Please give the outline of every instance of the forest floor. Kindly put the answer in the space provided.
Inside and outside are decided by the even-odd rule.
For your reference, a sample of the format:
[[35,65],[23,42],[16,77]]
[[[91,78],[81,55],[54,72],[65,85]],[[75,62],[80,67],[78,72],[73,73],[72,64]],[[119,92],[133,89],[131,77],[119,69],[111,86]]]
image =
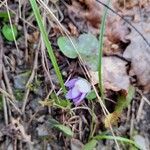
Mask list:
[[[61,74],[58,79],[56,68],[52,62],[54,59],[48,50],[37,19],[31,1],[10,0],[0,1],[0,99],[0,150],[90,150],[94,149],[101,150],[138,150],[136,149],[146,150],[150,150],[150,55],[150,0],[112,0],[109,5],[105,26],[105,32],[103,38],[103,56],[99,58],[99,47],[102,23],[104,11],[108,0],[36,0],[48,38],[50,42],[58,66]],[[93,92],[84,98],[78,105],[73,99],[66,95],[63,84],[74,78],[78,80],[82,78],[89,85]],[[103,92],[99,90],[98,71],[102,72],[102,84],[104,88]],[[88,91],[82,82],[79,86],[83,92]],[[79,54],[74,50],[73,43],[79,51]],[[97,69],[97,65],[102,67],[102,70]],[[64,83],[59,83],[62,76]],[[102,60],[100,65],[98,65],[100,59]],[[71,96],[77,93],[75,90]]]

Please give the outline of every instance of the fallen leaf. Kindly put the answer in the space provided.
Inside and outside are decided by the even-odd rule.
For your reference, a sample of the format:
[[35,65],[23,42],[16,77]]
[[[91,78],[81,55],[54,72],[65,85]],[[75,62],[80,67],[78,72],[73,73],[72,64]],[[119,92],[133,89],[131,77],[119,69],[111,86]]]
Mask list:
[[100,11],[102,7],[97,1],[93,0],[85,0],[83,1],[79,1],[81,2],[76,1],[72,1],[72,5],[68,5],[68,13],[69,17],[73,20],[79,29],[80,30],[88,31],[92,31],[93,34],[98,34],[99,30],[99,26],[101,18],[102,12],[103,11]]
[[39,31],[36,31],[31,34],[28,34],[27,36],[27,40],[31,43],[36,43],[38,41],[39,37]]
[[[134,72],[137,77],[138,83],[138,84],[144,88],[145,92],[146,92],[150,91],[150,66],[149,68],[150,60],[150,48],[147,43],[143,40],[139,34],[133,30],[132,31],[128,37],[131,41],[131,42],[124,52],[123,56],[131,61],[131,71]],[[150,40],[150,31],[149,22],[137,22],[139,23],[134,23],[134,25],[145,37],[149,42]]]
[[[103,57],[103,75],[104,85],[105,89],[107,89],[115,91],[123,90],[127,91],[129,87],[130,84],[129,77],[127,74],[126,69],[126,62],[122,60],[119,58],[111,56],[112,57]],[[96,72],[90,71],[91,76],[92,80],[93,82],[94,80],[94,84],[97,84],[99,82],[98,79],[98,72]]]
[[126,35],[130,34],[129,33],[129,31],[127,27],[123,22],[124,21],[120,21],[123,20],[119,18],[119,20],[116,16],[116,18],[112,19],[114,20],[110,19],[109,18],[109,22],[107,24],[107,29],[106,31],[108,40],[116,44],[117,43],[119,43],[121,41],[125,43],[129,42],[128,41],[126,38]]
[[128,9],[132,8],[137,5],[138,5],[139,2],[136,0],[126,0],[128,1],[122,0],[114,0],[114,3],[115,7],[122,9]]

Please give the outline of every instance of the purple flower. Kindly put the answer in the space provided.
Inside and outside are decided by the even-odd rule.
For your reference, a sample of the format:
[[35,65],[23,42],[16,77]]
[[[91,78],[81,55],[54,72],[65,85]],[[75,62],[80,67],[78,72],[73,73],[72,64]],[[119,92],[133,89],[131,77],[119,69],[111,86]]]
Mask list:
[[66,95],[66,99],[70,99],[73,100],[73,101],[75,105],[79,105],[81,101],[85,98],[86,94],[90,92],[91,91],[91,87],[90,83],[86,80],[82,78],[79,77],[77,78],[72,79],[65,84],[65,86],[69,88],[69,90],[67,94]]

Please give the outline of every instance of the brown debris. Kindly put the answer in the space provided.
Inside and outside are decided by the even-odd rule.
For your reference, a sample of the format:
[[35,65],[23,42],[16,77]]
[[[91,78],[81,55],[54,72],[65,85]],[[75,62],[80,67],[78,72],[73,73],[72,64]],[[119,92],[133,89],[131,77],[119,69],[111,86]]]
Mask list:
[[[150,66],[149,68],[150,60],[150,48],[144,40],[136,32],[132,30],[132,31],[128,37],[131,41],[131,42],[124,52],[123,56],[131,61],[131,68],[133,72],[134,72],[137,77],[139,85],[143,86],[143,87],[145,91],[146,92],[150,91]],[[150,30],[149,25],[149,23],[144,23],[139,22],[134,24],[139,31],[145,36],[148,41],[150,41],[150,32],[147,31]]]
[[7,135],[12,138],[14,139],[16,138],[25,142],[27,142],[31,144],[32,143],[31,140],[31,136],[27,135],[25,131],[24,127],[19,121],[19,119],[16,119],[12,118],[12,123],[9,124],[6,128],[2,129],[2,133],[5,135]]
[[[118,91],[123,90],[127,91],[129,87],[130,84],[129,77],[127,74],[126,67],[126,62],[116,57],[110,56],[112,57],[103,57],[103,75],[104,85],[105,89],[109,90]],[[98,77],[98,72],[93,72],[91,71],[90,73],[93,81],[95,85],[96,84],[99,82]]]

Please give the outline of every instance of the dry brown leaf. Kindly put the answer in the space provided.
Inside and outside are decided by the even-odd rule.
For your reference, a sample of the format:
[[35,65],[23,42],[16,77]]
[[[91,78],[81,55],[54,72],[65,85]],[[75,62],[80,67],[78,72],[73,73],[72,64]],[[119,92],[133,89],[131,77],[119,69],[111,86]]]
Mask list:
[[69,5],[68,8],[68,14],[69,16],[72,20],[77,26],[79,29],[80,30],[87,32],[88,31],[93,33],[94,34],[98,34],[99,30],[99,26],[101,19],[102,11],[102,7],[99,3],[94,0],[80,0],[79,2],[77,1],[72,0],[72,5]]
[[70,22],[68,25],[68,26],[70,30],[70,35],[73,36],[77,36],[75,37],[79,36],[79,34],[76,27]]
[[27,38],[30,43],[36,43],[38,41],[39,37],[39,31],[36,31],[31,34],[28,34],[28,37]]
[[149,0],[141,0],[143,1],[139,0],[140,1],[136,0],[113,0],[113,1],[115,8],[116,8],[122,11],[123,8],[124,10],[127,9],[131,9],[137,6],[143,8],[141,7],[145,7],[149,6],[149,2],[150,2]]
[[140,1],[134,0],[112,0],[114,1],[114,5],[118,8],[123,9],[128,9],[132,8],[140,3],[138,2]]
[[125,43],[129,42],[128,41],[126,38],[126,37],[129,33],[129,31],[126,25],[124,25],[120,18],[117,18],[117,17],[113,19],[109,19],[109,22],[107,24],[107,28],[106,32],[108,40],[114,43],[119,43],[121,41]]
[[[110,56],[112,57],[103,57],[103,75],[104,85],[105,89],[107,89],[115,91],[125,90],[127,91],[130,84],[129,77],[127,74],[126,69],[126,62],[116,57]],[[91,76],[94,83],[95,84],[99,83],[98,82],[98,72],[94,72],[90,71]]]
[[[130,45],[127,47],[123,55],[123,56],[131,61],[131,68],[134,72],[137,77],[139,85],[143,86],[143,87],[146,92],[150,91],[150,66],[149,68],[150,62],[150,48],[147,44],[141,37],[138,33],[133,30],[132,31],[128,37],[131,41]],[[134,26],[145,36],[148,41],[150,41],[150,27],[149,25],[150,21],[146,22],[144,22],[134,23]]]

